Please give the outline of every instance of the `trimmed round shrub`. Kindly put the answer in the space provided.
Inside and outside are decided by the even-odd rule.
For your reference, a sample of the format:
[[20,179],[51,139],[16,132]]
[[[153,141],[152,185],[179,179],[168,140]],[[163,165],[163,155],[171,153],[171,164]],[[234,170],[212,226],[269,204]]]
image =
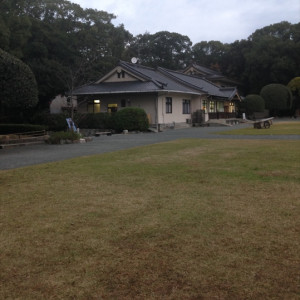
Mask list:
[[143,109],[139,108],[128,107],[121,110],[114,114],[114,129],[118,131],[128,130],[129,131],[146,131],[149,127],[149,123],[148,118],[146,113]]
[[277,114],[280,112],[289,110],[292,106],[292,96],[291,92],[289,88],[281,84],[271,84],[264,86],[261,91],[260,94],[263,98],[265,101],[265,105],[266,109],[269,109],[273,114]]
[[7,114],[23,112],[33,108],[37,105],[38,101],[38,92],[36,80],[34,75],[29,66],[24,63],[19,59],[0,49],[0,104],[1,112]]
[[265,108],[265,102],[263,98],[259,95],[254,94],[250,94],[245,97],[244,103],[244,107],[247,115],[251,115],[256,112],[263,112]]

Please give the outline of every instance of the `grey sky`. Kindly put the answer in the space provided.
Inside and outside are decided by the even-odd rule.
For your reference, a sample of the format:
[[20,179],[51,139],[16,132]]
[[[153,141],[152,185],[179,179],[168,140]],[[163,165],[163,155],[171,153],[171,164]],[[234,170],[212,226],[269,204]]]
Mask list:
[[257,29],[276,23],[283,21],[287,21],[293,24],[300,22],[300,0],[190,0],[69,0],[72,2],[77,3],[84,8],[93,8],[99,10],[103,10],[116,15],[117,17],[113,22],[115,25],[124,24],[125,28],[134,35],[141,34],[148,32],[153,34],[159,31],[165,31],[176,32],[189,37],[194,44],[201,41],[207,41],[216,40],[225,43],[231,43],[237,40],[246,39]]

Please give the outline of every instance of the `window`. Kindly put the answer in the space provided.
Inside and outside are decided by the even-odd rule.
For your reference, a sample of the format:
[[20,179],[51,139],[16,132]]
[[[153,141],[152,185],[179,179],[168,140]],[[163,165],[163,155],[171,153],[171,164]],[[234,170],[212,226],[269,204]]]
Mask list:
[[215,112],[215,102],[214,101],[210,101],[210,112]]
[[126,107],[126,99],[122,99],[121,102],[121,107]]
[[203,100],[202,104],[203,103],[202,109],[206,112],[207,112],[207,100]]
[[117,74],[118,78],[125,78],[125,71],[123,70],[121,71],[117,71]]
[[172,98],[170,97],[166,97],[166,113],[172,113]]
[[217,112],[224,112],[224,102],[222,102],[218,101],[217,104]]
[[89,101],[88,104],[88,113],[100,113],[100,109],[101,101],[99,100],[91,100],[93,101]]
[[183,114],[190,114],[190,100],[188,100],[184,99],[183,102]]

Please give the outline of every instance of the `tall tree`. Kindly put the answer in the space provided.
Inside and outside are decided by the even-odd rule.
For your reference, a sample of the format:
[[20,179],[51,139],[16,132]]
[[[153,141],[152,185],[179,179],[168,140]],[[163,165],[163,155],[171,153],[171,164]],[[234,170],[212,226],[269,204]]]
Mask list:
[[192,50],[193,60],[198,63],[205,66],[209,67],[216,66],[220,66],[222,61],[223,56],[225,55],[228,50],[228,45],[222,43],[218,41],[213,41],[205,42],[207,41],[203,41],[196,44],[192,47]]
[[95,80],[112,68],[121,56],[131,36],[122,25],[116,27],[111,23],[115,16],[106,12],[92,9],[83,9],[78,5],[65,0],[20,0],[0,1],[0,41],[3,41],[3,48],[20,58],[31,67],[37,78],[39,90],[40,107],[47,107],[50,100],[59,93],[63,92],[69,88],[70,77],[74,78],[71,74],[76,74],[76,85]]
[[135,56],[138,56],[142,63],[154,67],[159,66],[171,69],[182,69],[190,59],[191,51],[191,47],[192,43],[188,37],[177,33],[173,33],[166,31],[162,31],[154,34],[146,33],[142,35],[138,35],[131,43],[128,50]]

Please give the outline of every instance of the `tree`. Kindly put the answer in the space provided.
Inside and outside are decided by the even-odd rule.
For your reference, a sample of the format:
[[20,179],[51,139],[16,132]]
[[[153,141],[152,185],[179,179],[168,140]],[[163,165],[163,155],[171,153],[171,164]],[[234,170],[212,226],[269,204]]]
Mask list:
[[255,31],[248,39],[251,46],[245,52],[245,61],[246,59],[245,69],[243,77],[246,79],[246,83],[251,93],[258,93],[262,87],[272,82],[286,85],[290,79],[297,75],[298,71],[297,67],[300,62],[299,50],[300,44],[295,30],[296,26],[286,22],[283,22],[274,24]]
[[250,94],[245,97],[245,98],[242,105],[245,111],[248,116],[253,114],[256,112],[263,112],[265,108],[265,102],[263,98],[259,95],[254,94]]
[[293,95],[297,95],[300,96],[300,77],[296,77],[292,79],[288,84],[288,86],[293,94]]
[[291,91],[293,95],[294,99],[293,100],[293,110],[295,117],[298,113],[299,116],[300,106],[300,77],[295,77],[288,83],[288,87]]
[[138,35],[130,44],[128,51],[134,56],[136,56],[141,60],[143,64],[153,67],[159,66],[171,69],[183,69],[186,65],[186,63],[190,60],[191,48],[192,43],[188,37],[177,33],[173,33],[166,31],[162,31],[152,34],[146,33],[142,35]]
[[21,61],[15,57],[0,49],[0,110],[2,115],[18,114],[19,116],[31,109],[35,107],[38,102],[38,95],[37,84],[34,75],[29,67]]
[[205,42],[207,41],[202,41],[202,42],[195,44],[192,48],[192,54],[193,60],[201,65],[208,66],[206,67],[211,67],[214,65],[220,65],[222,61],[223,56],[224,56],[228,49],[228,45],[222,43],[218,41],[213,41]]
[[288,112],[291,108],[292,106],[292,96],[291,92],[289,88],[281,84],[270,84],[263,87],[260,93],[261,96],[264,100],[266,109],[270,109],[271,115],[280,114],[284,114]]
[[112,68],[121,57],[125,47],[131,37],[130,33],[121,25],[116,27],[111,23],[115,16],[106,12],[93,9],[83,9],[78,5],[66,0],[26,0],[22,1],[0,1],[0,45],[5,47],[5,51],[18,57],[30,67],[36,76],[39,89],[39,109],[49,108],[49,101],[59,94],[69,90],[70,74],[77,74],[75,85],[93,81],[101,77]]

